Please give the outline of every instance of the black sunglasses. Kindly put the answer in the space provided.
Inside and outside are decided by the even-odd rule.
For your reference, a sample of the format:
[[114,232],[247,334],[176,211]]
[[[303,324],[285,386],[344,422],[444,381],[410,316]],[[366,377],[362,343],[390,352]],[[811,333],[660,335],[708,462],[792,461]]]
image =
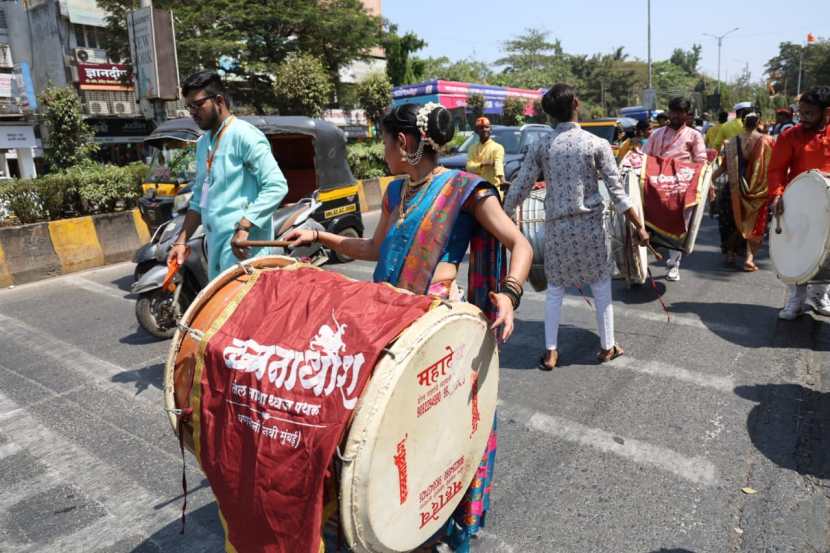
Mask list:
[[186,104],[185,103],[185,107],[191,112],[199,110],[208,100],[216,98],[219,95],[210,95]]

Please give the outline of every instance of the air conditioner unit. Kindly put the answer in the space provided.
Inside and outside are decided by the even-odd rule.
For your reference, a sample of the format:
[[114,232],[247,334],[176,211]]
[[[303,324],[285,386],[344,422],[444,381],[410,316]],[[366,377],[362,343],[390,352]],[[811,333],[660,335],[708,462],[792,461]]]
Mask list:
[[121,115],[126,115],[134,113],[134,103],[127,101],[112,101],[112,110],[114,114]]
[[106,51],[101,49],[87,48],[75,48],[75,54],[76,60],[81,63],[99,63],[104,64],[108,63],[108,57]]
[[108,103],[105,101],[87,101],[87,110],[89,114],[96,115],[109,115],[110,112]]

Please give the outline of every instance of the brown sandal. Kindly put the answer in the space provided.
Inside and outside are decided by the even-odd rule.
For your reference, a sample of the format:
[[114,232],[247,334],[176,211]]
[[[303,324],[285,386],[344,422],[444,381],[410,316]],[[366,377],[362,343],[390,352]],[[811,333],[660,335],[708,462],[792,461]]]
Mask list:
[[743,265],[743,271],[746,272],[755,272],[759,270],[757,266],[752,262],[745,262]]
[[538,368],[543,371],[551,371],[557,366],[558,362],[558,351],[554,350],[555,352],[553,364],[548,364],[546,361],[546,355],[544,354],[539,358]]
[[624,350],[616,344],[613,347],[607,350],[601,350],[597,356],[599,363],[603,363],[608,362],[620,357],[624,354]]

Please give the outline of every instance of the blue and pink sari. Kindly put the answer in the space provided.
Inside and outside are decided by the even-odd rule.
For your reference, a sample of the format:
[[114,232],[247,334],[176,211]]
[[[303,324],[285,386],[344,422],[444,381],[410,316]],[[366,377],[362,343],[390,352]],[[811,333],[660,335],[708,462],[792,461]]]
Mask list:
[[[419,294],[429,293],[436,267],[440,261],[460,262],[469,242],[470,251],[468,277],[467,300],[477,306],[490,318],[495,317],[495,308],[489,297],[490,292],[496,291],[506,272],[504,247],[468,213],[463,212],[465,204],[477,190],[493,186],[476,175],[460,171],[447,171],[435,177],[419,191],[404,208],[406,216],[392,225],[382,245],[379,259],[374,275],[375,282],[386,282]],[[447,526],[447,541],[456,552],[467,553],[470,549],[470,538],[484,526],[486,514],[489,508],[497,444],[495,419],[488,445],[474,480]],[[404,180],[391,182],[386,198],[391,199],[384,207],[388,210],[397,210]]]

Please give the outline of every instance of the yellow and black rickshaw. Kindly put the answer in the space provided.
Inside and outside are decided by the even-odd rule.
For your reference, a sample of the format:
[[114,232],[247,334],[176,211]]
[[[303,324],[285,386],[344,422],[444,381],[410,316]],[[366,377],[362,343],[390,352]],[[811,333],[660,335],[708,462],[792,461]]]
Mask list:
[[[358,187],[346,160],[346,139],[344,133],[334,125],[322,120],[296,116],[243,116],[239,118],[259,128],[269,138],[273,154],[288,182],[288,193],[281,206],[286,207],[314,194],[321,204],[312,217],[331,232],[348,236],[361,237],[364,231]],[[148,177],[143,184],[144,195],[139,202],[139,210],[152,231],[186,205],[189,198],[188,188],[196,173],[195,144],[202,132],[190,118],[181,118],[162,122],[144,142],[155,147]]]

